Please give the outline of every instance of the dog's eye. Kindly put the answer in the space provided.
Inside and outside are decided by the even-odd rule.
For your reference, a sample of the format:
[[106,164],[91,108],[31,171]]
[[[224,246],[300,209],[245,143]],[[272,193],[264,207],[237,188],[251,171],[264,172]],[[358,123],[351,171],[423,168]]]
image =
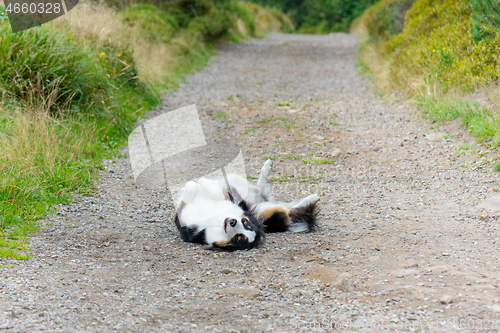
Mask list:
[[241,235],[240,237],[239,235],[237,238],[238,241],[241,241],[242,239]]

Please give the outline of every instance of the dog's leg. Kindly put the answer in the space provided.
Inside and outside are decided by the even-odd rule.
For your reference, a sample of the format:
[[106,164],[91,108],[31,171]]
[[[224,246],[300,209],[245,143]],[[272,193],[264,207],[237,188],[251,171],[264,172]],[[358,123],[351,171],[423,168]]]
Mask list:
[[293,204],[292,208],[298,208],[305,207],[312,204],[316,204],[320,199],[318,195],[317,194],[313,194],[313,195],[308,196]]
[[224,194],[221,188],[212,181],[205,178],[200,178],[198,181],[198,185],[206,192],[208,196],[214,200],[221,201],[225,199]]
[[262,197],[267,201],[272,201],[273,197],[271,192],[271,188],[267,185],[267,181],[269,174],[271,170],[272,160],[268,159],[264,164],[261,170],[259,179],[257,183],[260,192]]
[[192,202],[193,201],[198,189],[198,185],[193,181],[188,181],[190,182],[187,182],[184,188],[184,191],[182,195],[181,203],[187,204]]

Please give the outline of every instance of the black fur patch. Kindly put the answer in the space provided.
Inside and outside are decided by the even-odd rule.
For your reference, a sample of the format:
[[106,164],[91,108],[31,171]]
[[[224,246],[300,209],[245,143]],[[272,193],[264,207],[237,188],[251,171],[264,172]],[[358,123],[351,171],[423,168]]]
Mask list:
[[283,212],[277,212],[267,219],[263,221],[264,229],[266,233],[283,232],[287,231],[289,226],[286,222],[287,218],[286,214]]
[[317,203],[309,205],[305,207],[295,208],[291,209],[289,214],[293,224],[294,223],[306,223],[308,227],[308,232],[311,232],[317,229],[317,218],[320,212],[320,208]]
[[241,200],[238,204],[239,207],[246,212],[250,211],[250,208],[248,204],[245,200]]
[[175,223],[177,227],[183,241],[188,242],[197,243],[205,245],[206,244],[206,240],[205,231],[204,229],[198,232],[196,228],[190,228],[185,226],[181,226],[180,223],[179,219],[177,214],[176,213],[175,219]]

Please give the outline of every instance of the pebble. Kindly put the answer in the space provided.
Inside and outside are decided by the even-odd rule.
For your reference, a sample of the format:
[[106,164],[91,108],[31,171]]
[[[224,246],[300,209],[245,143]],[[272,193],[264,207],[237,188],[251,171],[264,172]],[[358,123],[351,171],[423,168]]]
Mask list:
[[237,288],[227,288],[214,291],[218,294],[231,295],[240,295],[244,296],[253,297],[259,296],[262,294],[260,290],[252,287],[243,287],[239,288],[235,287]]
[[332,157],[337,157],[342,155],[343,153],[342,149],[335,147],[337,148],[333,148],[330,153]]
[[448,295],[445,295],[440,298],[440,303],[443,304],[448,304],[452,302],[453,300],[452,296]]
[[488,198],[480,203],[477,207],[479,209],[485,209],[491,211],[500,211],[500,196],[492,196]]

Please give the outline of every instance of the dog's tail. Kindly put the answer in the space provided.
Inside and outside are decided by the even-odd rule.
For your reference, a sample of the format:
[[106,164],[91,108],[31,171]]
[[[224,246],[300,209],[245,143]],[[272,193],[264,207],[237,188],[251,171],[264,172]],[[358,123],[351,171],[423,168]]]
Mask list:
[[318,216],[320,212],[320,207],[318,204],[320,198],[316,195],[312,195],[305,198],[299,203],[292,208],[290,210],[289,214],[291,222],[288,230],[294,232],[311,232],[316,230],[317,226]]

